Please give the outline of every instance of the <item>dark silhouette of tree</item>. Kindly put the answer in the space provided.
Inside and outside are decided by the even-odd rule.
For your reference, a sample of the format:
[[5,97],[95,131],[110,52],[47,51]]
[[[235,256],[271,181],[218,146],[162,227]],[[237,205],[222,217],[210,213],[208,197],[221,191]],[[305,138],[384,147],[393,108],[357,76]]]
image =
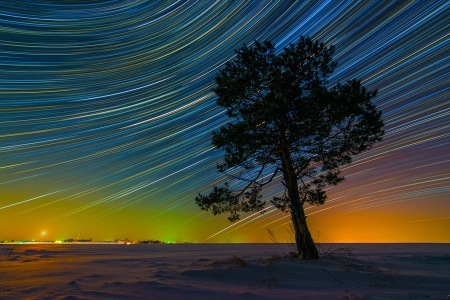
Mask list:
[[258,43],[236,50],[236,57],[222,68],[215,78],[217,85],[214,90],[218,97],[217,104],[225,108],[232,121],[213,133],[212,143],[225,151],[224,162],[217,165],[218,171],[227,175],[233,181],[220,187],[214,186],[212,192],[207,195],[198,194],[195,202],[204,210],[211,210],[214,215],[230,211],[229,221],[239,220],[239,212],[264,211],[266,204],[261,195],[262,188],[272,182],[279,182],[284,188],[284,193],[270,200],[275,207],[291,214],[299,258],[318,259],[318,253],[307,225],[304,204],[317,205],[324,204],[326,197],[324,186],[339,184],[344,178],[340,176],[340,167],[351,162],[353,156],[371,147],[383,135],[381,113],[371,101],[377,92],[366,90],[357,79],[329,87],[328,78],[337,64],[332,59],[334,48],[302,36],[297,44],[292,44],[276,55],[271,42]]

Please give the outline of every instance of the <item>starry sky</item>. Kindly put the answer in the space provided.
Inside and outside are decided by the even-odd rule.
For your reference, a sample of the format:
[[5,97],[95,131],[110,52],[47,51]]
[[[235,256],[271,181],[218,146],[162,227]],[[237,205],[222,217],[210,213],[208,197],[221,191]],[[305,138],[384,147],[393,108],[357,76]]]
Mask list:
[[[228,121],[223,108],[217,106],[213,91],[215,74],[234,54],[234,50],[255,41],[271,40],[279,51],[303,35],[336,47],[334,58],[339,64],[330,80],[330,85],[354,78],[361,79],[367,88],[379,91],[374,103],[384,112],[385,138],[370,150],[355,157],[354,162],[342,169],[348,179],[338,186],[327,189],[328,199],[325,205],[306,208],[310,230],[316,242],[450,242],[450,2],[446,1],[160,1],[71,1],[1,0],[0,6],[0,239],[43,239],[92,238],[99,241],[121,238],[173,241],[234,243],[245,242],[271,242],[267,229],[273,230],[278,242],[294,241],[289,229],[289,215],[268,206],[266,214],[246,213],[238,223],[230,223],[225,215],[216,216],[200,210],[193,200],[197,194],[209,192],[212,186],[226,181],[214,168],[224,153],[211,145],[211,132]],[[280,185],[271,185],[264,194],[267,200],[281,191]]]

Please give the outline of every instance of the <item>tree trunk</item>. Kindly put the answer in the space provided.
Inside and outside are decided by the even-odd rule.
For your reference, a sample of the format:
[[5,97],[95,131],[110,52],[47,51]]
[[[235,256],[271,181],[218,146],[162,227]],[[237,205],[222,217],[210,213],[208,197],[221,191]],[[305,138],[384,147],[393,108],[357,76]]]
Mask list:
[[290,154],[287,150],[282,157],[282,170],[286,187],[289,195],[292,221],[295,232],[295,237],[298,253],[300,259],[318,259],[319,257],[318,252],[307,225],[305,213],[300,199],[297,178],[293,168]]
[[294,227],[295,232],[296,244],[300,260],[301,259],[318,259],[319,255],[313,239],[308,228],[304,211],[302,206],[296,207],[298,208],[291,207],[291,214],[292,220]]

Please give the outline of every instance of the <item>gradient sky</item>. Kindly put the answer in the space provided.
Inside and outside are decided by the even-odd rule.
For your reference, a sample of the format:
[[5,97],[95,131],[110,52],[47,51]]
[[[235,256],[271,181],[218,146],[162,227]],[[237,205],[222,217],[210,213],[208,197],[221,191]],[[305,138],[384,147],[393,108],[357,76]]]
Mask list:
[[[40,239],[42,230],[47,232],[45,239],[80,238],[103,240],[120,238],[199,242],[271,242],[266,228],[273,230],[279,242],[289,241],[289,215],[269,207],[267,214],[246,214],[239,223],[230,224],[225,215],[215,217],[209,212],[202,212],[193,201],[197,193],[208,193],[211,186],[225,181],[214,167],[224,154],[211,146],[211,132],[228,121],[213,92],[215,74],[234,54],[233,50],[256,40],[271,40],[279,50],[303,35],[337,46],[334,58],[339,64],[330,81],[334,83],[353,78],[360,78],[367,88],[380,91],[374,101],[384,114],[386,136],[384,140],[354,159],[353,164],[343,168],[347,179],[340,186],[327,189],[329,197],[326,205],[306,208],[309,225],[316,242],[450,242],[450,1],[444,1],[300,1],[26,1],[8,0],[0,3],[0,239]],[[264,193],[267,199],[280,192],[280,185],[272,185]]]

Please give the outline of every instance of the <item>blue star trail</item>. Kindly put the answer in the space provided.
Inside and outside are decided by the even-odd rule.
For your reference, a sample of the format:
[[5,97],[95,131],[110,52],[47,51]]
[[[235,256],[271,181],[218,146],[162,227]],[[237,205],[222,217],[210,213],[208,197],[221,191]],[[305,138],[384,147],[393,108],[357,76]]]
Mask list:
[[[195,195],[227,180],[215,171],[223,153],[211,145],[211,132],[228,121],[213,92],[215,73],[234,56],[234,49],[259,41],[271,40],[279,51],[304,35],[336,47],[334,58],[339,64],[330,80],[330,85],[354,78],[361,79],[367,88],[379,92],[374,102],[383,112],[386,134],[384,140],[359,156],[343,170],[348,179],[339,186],[328,189],[328,200],[324,206],[306,208],[312,232],[320,231],[324,241],[344,241],[332,227],[340,228],[344,237],[349,229],[343,225],[350,216],[364,216],[371,220],[359,225],[364,232],[378,231],[379,235],[393,236],[387,240],[404,241],[410,226],[420,226],[414,241],[450,242],[450,54],[450,3],[445,1],[101,1],[0,1],[0,240],[16,236],[30,239],[45,229],[53,238],[74,237],[80,230],[97,239],[126,237],[225,242],[267,241],[266,228],[279,230],[281,237],[289,226],[289,216],[269,206],[265,214],[247,214],[237,224],[230,224],[224,216],[214,216],[200,210],[194,203]],[[267,201],[282,191],[281,185],[270,185],[264,194]],[[400,227],[397,233],[387,232],[388,225]],[[376,234],[374,240],[385,241]]]

